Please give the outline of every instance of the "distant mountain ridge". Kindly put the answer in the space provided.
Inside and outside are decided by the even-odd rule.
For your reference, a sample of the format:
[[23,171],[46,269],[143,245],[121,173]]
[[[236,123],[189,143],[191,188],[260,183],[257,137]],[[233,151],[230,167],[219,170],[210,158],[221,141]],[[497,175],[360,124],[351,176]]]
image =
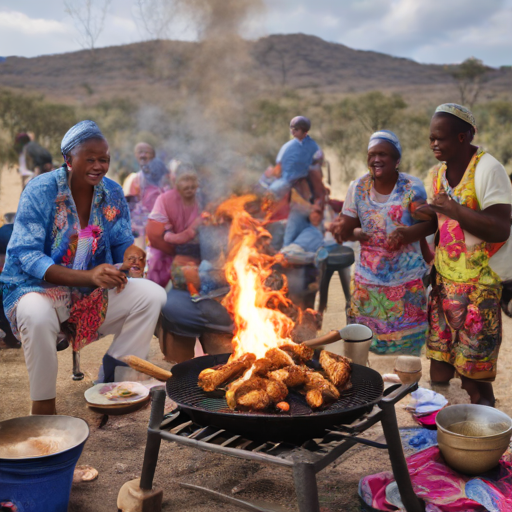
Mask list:
[[[180,86],[180,79],[187,74],[199,43],[178,41],[151,41],[96,49],[93,56],[89,51],[84,51],[31,58],[9,57],[0,63],[0,86],[31,92],[44,93],[47,97],[72,102],[94,96],[105,98],[123,96],[138,98],[147,94],[158,96]],[[376,89],[401,92],[419,87],[428,92],[429,88],[455,84],[454,80],[446,71],[446,66],[425,64],[372,51],[355,50],[343,45],[326,41],[318,37],[301,34],[273,35],[254,41],[241,41],[253,59],[252,72],[254,79],[273,87],[308,90],[326,93],[341,93],[362,92]],[[512,71],[503,69],[489,72],[486,88],[496,93],[512,90]],[[156,57],[148,58],[156,47],[158,51]]]

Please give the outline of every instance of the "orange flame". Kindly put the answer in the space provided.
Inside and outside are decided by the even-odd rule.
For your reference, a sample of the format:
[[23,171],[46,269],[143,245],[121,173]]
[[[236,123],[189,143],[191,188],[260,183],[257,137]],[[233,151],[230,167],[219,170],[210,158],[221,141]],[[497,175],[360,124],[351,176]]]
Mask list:
[[280,305],[287,306],[290,302],[286,295],[287,291],[286,278],[280,290],[273,290],[265,283],[272,273],[272,266],[284,260],[282,255],[271,256],[262,252],[272,237],[264,227],[264,221],[260,221],[251,216],[246,210],[247,204],[257,200],[256,196],[248,195],[229,199],[218,207],[216,215],[232,219],[229,238],[230,248],[226,264],[226,277],[231,289],[222,303],[234,317],[235,331],[233,342],[233,358],[237,358],[246,353],[254,353],[258,359],[263,357],[268,349],[278,347],[291,342],[290,335],[295,323],[278,309],[270,309],[269,304],[276,308]]

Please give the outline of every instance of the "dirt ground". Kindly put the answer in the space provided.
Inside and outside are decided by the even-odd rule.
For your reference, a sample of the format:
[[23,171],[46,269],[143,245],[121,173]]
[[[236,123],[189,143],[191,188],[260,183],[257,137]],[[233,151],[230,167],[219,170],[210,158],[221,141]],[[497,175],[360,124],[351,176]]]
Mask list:
[[[134,413],[121,416],[106,416],[92,412],[86,405],[83,394],[93,383],[102,357],[109,345],[111,339],[107,337],[83,349],[81,357],[81,366],[86,376],[83,381],[75,382],[71,379],[72,361],[70,349],[58,353],[59,363],[57,407],[59,414],[81,417],[90,425],[90,435],[79,463],[93,465],[99,472],[98,480],[72,485],[69,512],[109,512],[117,510],[116,501],[119,490],[124,483],[139,476],[141,470],[150,410],[149,405]],[[280,506],[284,510],[297,510],[291,471],[257,463],[204,452],[163,442],[156,471],[155,486],[164,490],[163,511],[236,512],[239,508],[180,486],[180,482],[203,485],[241,499],[271,502]],[[365,475],[391,469],[387,452],[357,444],[341,458],[317,475],[322,512],[347,511],[358,511],[357,486],[360,479]],[[30,405],[28,379],[22,350],[0,350],[0,421],[29,414]],[[512,416],[512,402],[510,378],[512,366],[512,320],[504,316],[504,339],[500,357],[499,373],[495,385],[498,408]],[[338,279],[334,276],[331,282],[329,297],[329,308],[324,316],[323,331],[344,327],[344,299]],[[453,380],[445,393],[451,404],[469,402],[458,380]],[[394,357],[371,355],[370,365],[381,373],[392,372]],[[415,426],[405,406],[409,399],[405,399],[396,406],[399,427]],[[170,367],[163,360],[155,337],[151,346],[150,360],[164,367]],[[9,210],[9,201],[18,201],[2,193],[0,204],[2,214]],[[428,361],[423,357],[423,376],[419,385],[428,388]],[[382,438],[382,429],[376,425],[368,433],[368,437],[375,439]]]
[[[115,510],[118,491],[124,483],[140,475],[150,411],[149,406],[134,413],[122,416],[105,416],[92,412],[85,403],[84,393],[93,383],[102,357],[111,340],[107,337],[83,349],[80,364],[86,376],[82,382],[71,381],[72,363],[70,349],[58,353],[59,363],[57,408],[60,414],[83,418],[90,425],[90,435],[79,463],[92,465],[100,472],[97,481],[73,485],[69,512],[109,512]],[[206,496],[201,493],[182,488],[179,483],[184,482],[207,486],[242,499],[250,499],[277,503],[285,510],[297,510],[291,471],[261,464],[208,453],[163,442],[155,477],[155,486],[164,490],[163,511],[234,512],[239,508]],[[360,510],[357,498],[357,484],[362,476],[391,469],[386,452],[363,446],[355,446],[335,463],[318,474],[319,492],[323,512]],[[28,379],[22,350],[0,350],[0,420],[27,415],[30,410]],[[495,388],[499,408],[512,416],[512,398],[509,378],[512,367],[512,320],[504,317],[504,340]],[[329,308],[325,315],[323,329],[342,328],[344,321],[344,301],[339,280],[333,279],[330,286]],[[370,356],[370,365],[381,373],[392,372],[395,357],[381,356]],[[466,403],[467,399],[458,380],[453,380],[445,394],[451,403]],[[396,408],[400,427],[415,425],[404,407],[409,399],[404,399]],[[163,360],[155,337],[151,347],[150,360],[162,366],[169,367]],[[428,362],[423,356],[423,375],[420,385],[428,388]],[[377,439],[382,437],[382,429],[376,425],[368,433],[370,438]]]

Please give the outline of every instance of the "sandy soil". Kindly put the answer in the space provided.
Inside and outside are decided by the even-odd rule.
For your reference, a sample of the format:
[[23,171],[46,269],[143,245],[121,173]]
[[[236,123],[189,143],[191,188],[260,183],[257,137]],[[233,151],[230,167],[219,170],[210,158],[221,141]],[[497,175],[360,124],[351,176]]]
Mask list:
[[[82,382],[71,381],[72,361],[70,349],[58,353],[59,363],[57,408],[60,414],[83,418],[90,425],[90,435],[79,463],[92,465],[100,472],[97,481],[72,485],[69,512],[110,512],[115,510],[118,491],[125,482],[140,476],[150,410],[148,406],[134,413],[122,416],[106,416],[92,412],[85,403],[84,393],[93,383],[102,357],[109,345],[111,339],[107,337],[83,349],[81,357],[81,366],[86,375]],[[163,511],[234,512],[239,508],[210,498],[198,492],[182,488],[178,483],[185,482],[207,486],[243,499],[273,502],[281,506],[283,510],[297,510],[291,472],[280,468],[203,452],[163,442],[155,477],[155,486],[164,490]],[[391,469],[386,452],[360,445],[353,448],[317,476],[322,512],[360,510],[357,498],[357,484],[362,476]],[[0,421],[29,414],[29,395],[28,378],[22,350],[0,350]],[[512,366],[512,320],[504,316],[504,341],[500,358],[500,369],[495,385],[498,408],[512,416],[512,400],[509,377]],[[329,306],[324,318],[323,331],[344,327],[344,300],[339,281],[335,275],[330,285]],[[13,172],[4,172],[2,178],[0,212],[13,211],[19,197],[19,179]],[[458,380],[453,380],[445,393],[452,404],[469,402]],[[370,356],[370,365],[381,373],[392,372],[394,357]],[[400,427],[414,425],[409,413],[405,411],[406,398],[396,407]],[[156,338],[152,342],[150,360],[164,367],[170,366],[163,361]],[[428,362],[423,356],[423,375],[420,385],[428,387]],[[376,426],[366,433],[373,439],[382,438],[382,428]]]
[[0,168],[0,219],[2,219],[4,214],[10,212],[15,212],[18,204],[22,188],[21,187],[21,179],[15,168],[9,168],[6,166]]
[[[79,463],[89,464],[98,469],[99,477],[95,482],[75,484],[72,489],[69,511],[74,512],[109,512],[116,509],[117,494],[123,483],[140,475],[150,410],[148,406],[137,412],[122,416],[106,416],[94,413],[86,405],[83,395],[94,379],[102,357],[110,342],[108,336],[82,350],[81,364],[86,377],[82,382],[73,382],[70,377],[72,369],[70,349],[59,353],[58,397],[57,404],[59,413],[83,418],[88,422],[91,432]],[[274,467],[202,452],[163,441],[154,484],[164,490],[163,511],[182,510],[204,512],[224,511],[233,512],[238,508],[210,498],[200,493],[182,488],[178,483],[185,482],[208,486],[240,498],[275,502],[286,510],[296,510],[293,482],[291,472]],[[352,511],[360,510],[357,498],[357,483],[363,475],[391,469],[386,452],[363,446],[356,446],[318,475],[320,498],[323,512],[339,510]],[[28,379],[22,350],[0,350],[0,420],[26,415],[29,410]],[[505,337],[500,358],[500,370],[495,386],[499,408],[512,416],[512,401],[509,378],[512,361],[511,334],[512,320],[504,318]],[[334,278],[331,283],[329,307],[324,320],[324,331],[342,327],[344,322],[344,302],[339,281]],[[454,379],[445,393],[451,403],[463,403],[468,401],[460,386],[460,381]],[[371,356],[371,366],[382,373],[392,371],[394,357]],[[396,406],[400,427],[413,426],[413,421],[405,409],[406,399]],[[150,360],[166,367],[155,338],[152,343]],[[420,385],[428,387],[428,362],[423,357],[423,375]],[[377,426],[367,433],[370,438],[377,439],[382,437],[382,429]]]

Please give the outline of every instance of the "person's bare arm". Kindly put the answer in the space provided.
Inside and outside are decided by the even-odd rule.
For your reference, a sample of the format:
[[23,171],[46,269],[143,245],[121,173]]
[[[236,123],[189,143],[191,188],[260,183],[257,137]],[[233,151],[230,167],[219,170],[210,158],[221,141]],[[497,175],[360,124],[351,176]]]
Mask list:
[[123,289],[127,281],[126,275],[114,266],[109,264],[102,264],[90,270],[75,270],[59,265],[51,265],[47,270],[44,277],[46,281],[52,284],[71,287],[98,287],[110,289],[115,288],[119,291]]
[[318,170],[309,170],[309,180],[311,184],[315,204],[321,206],[323,209],[325,202],[325,198],[326,192],[325,188],[323,184],[322,173],[321,168]]
[[146,229],[146,233],[148,237],[151,246],[167,254],[172,255],[174,254],[174,245],[165,241],[164,241],[163,237],[165,232],[165,226],[161,223],[154,220],[149,219],[147,223]]
[[189,227],[181,232],[177,233],[166,232],[163,237],[164,241],[171,244],[175,245],[179,245],[187,243],[191,241],[197,235],[197,231],[202,221],[201,217],[197,217],[192,223]]
[[508,204],[497,204],[489,207],[482,211],[477,211],[464,206],[453,200],[445,193],[439,193],[434,199],[430,206],[437,213],[443,214],[452,219],[457,221],[464,230],[486,242],[493,243],[505,242],[509,238],[511,226],[510,221],[512,207]]

